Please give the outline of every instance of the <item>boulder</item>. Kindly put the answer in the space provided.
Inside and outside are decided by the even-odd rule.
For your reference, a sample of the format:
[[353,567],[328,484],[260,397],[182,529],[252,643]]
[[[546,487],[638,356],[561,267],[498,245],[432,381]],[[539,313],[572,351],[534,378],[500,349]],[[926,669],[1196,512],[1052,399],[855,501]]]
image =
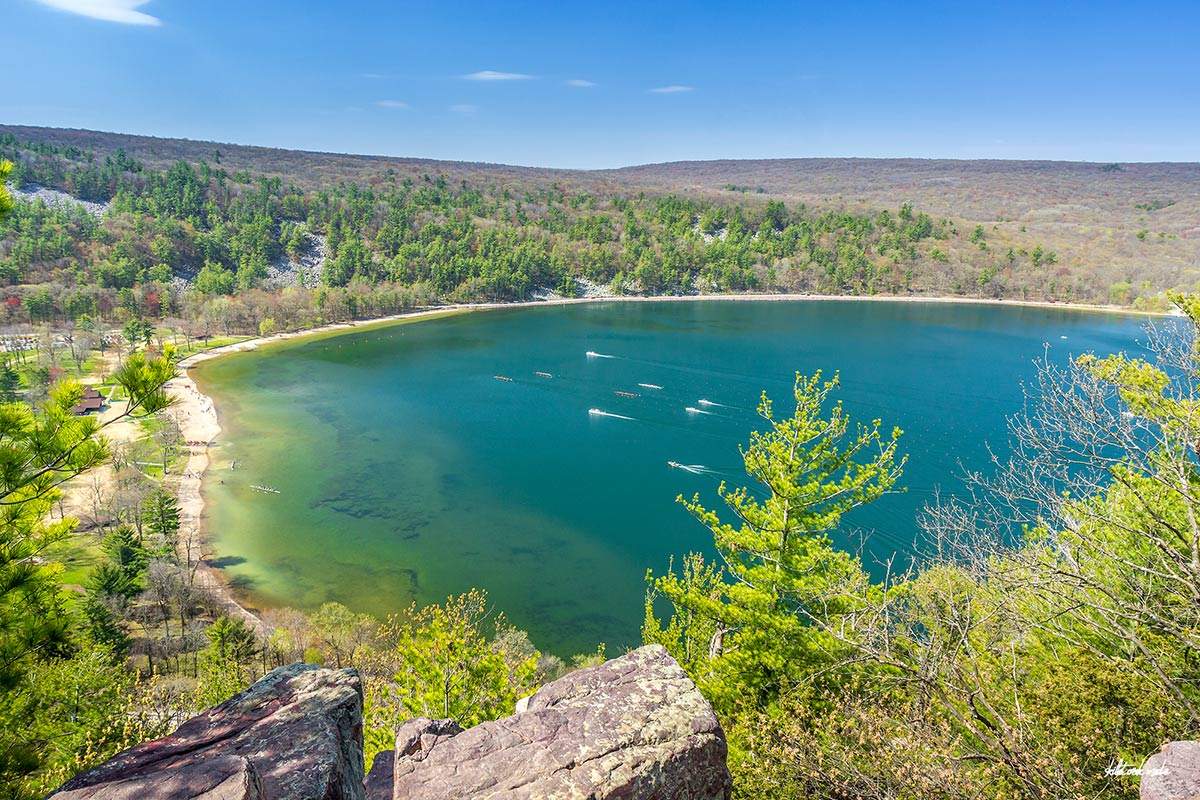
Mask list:
[[455,735],[432,719],[407,722],[397,739],[393,797],[397,800],[431,800],[569,798],[640,800],[726,800],[732,787],[726,764],[726,740],[713,711],[684,672],[662,647],[653,644],[593,668],[577,671],[542,688],[522,704],[524,710],[513,716],[482,724]]
[[1150,757],[1141,768],[1140,800],[1200,800],[1200,742],[1194,741],[1169,742],[1156,754]]
[[226,800],[356,800],[363,798],[362,708],[363,694],[359,676],[354,670],[330,670],[303,663],[277,669],[235,697],[182,724],[172,735],[126,750],[109,761],[71,779],[51,796],[59,800],[187,799]]

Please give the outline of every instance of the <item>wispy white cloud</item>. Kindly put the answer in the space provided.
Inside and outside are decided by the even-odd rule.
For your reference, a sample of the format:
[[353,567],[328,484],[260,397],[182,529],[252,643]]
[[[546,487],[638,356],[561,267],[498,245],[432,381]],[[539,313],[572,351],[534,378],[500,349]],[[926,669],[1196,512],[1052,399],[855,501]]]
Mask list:
[[683,85],[670,85],[666,86],[658,87],[647,90],[651,93],[662,94],[669,94],[682,93],[694,91],[694,87]]
[[45,6],[95,19],[133,25],[154,26],[161,25],[161,19],[137,10],[138,8],[147,4],[151,0],[37,0]]
[[565,85],[573,87],[584,88],[593,87],[598,84],[588,80],[578,79],[570,79],[565,81],[564,80]]
[[529,80],[534,78],[534,76],[526,74],[495,71],[493,70],[484,70],[460,76],[463,80],[484,81],[498,81]]
[[479,110],[477,106],[468,104],[455,104],[448,107],[450,110],[456,113],[463,114],[471,114],[476,112]]
[[385,108],[398,109],[409,109],[409,104],[403,101],[389,99],[377,100],[375,105]]

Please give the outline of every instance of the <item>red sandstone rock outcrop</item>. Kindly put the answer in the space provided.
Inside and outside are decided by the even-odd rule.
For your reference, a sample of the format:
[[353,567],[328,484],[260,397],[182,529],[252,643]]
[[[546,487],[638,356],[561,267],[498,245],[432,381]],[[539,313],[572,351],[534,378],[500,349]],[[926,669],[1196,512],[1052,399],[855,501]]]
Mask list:
[[571,798],[657,800],[722,800],[730,796],[725,737],[709,704],[671,656],[661,646],[648,646],[599,666],[572,673],[542,688],[519,705],[520,713],[454,734],[431,720],[410,722],[398,732],[392,798],[422,800]]
[[675,661],[659,646],[648,646],[599,666],[569,674],[521,702],[515,715],[464,730],[451,720],[414,719],[399,725],[396,750],[378,755],[364,787],[362,740],[362,690],[359,676],[352,670],[328,670],[301,663],[276,670],[241,694],[189,721],[168,737],[137,746],[69,781],[52,796],[57,800],[344,800],[432,800],[578,798],[600,800],[727,800],[731,791],[724,735],[711,708]]
[[133,747],[100,766],[76,776],[51,795],[56,800],[146,800],[198,798],[205,800],[280,800],[290,798],[313,800],[359,800],[362,796],[363,767],[362,730],[363,695],[359,676],[352,670],[329,670],[306,664],[295,664],[274,670],[244,692],[190,720],[168,737]]

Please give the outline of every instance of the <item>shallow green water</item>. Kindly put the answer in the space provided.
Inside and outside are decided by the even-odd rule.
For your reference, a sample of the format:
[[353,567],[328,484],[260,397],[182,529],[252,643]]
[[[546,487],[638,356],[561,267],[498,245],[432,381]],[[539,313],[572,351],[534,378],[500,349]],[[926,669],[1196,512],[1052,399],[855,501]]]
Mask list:
[[[543,648],[569,655],[605,642],[613,649],[637,642],[646,569],[664,572],[671,555],[710,547],[710,536],[673,500],[697,492],[714,504],[719,480],[742,481],[737,447],[755,427],[754,406],[764,388],[786,410],[795,371],[841,370],[842,397],[851,415],[905,428],[907,493],[892,495],[847,517],[848,524],[873,530],[868,558],[911,551],[916,513],[937,486],[953,492],[960,459],[968,467],[986,466],[985,441],[1004,449],[1004,417],[1021,407],[1020,380],[1029,378],[1046,342],[1054,359],[1090,350],[1105,353],[1136,346],[1138,319],[1053,309],[914,303],[841,302],[667,302],[598,304],[496,310],[284,344],[204,363],[193,374],[217,402],[223,434],[203,491],[218,563],[253,603],[311,608],[331,599],[380,616],[478,586]],[[257,493],[250,484],[273,486],[280,494]],[[669,468],[668,460],[694,466],[693,471]]]

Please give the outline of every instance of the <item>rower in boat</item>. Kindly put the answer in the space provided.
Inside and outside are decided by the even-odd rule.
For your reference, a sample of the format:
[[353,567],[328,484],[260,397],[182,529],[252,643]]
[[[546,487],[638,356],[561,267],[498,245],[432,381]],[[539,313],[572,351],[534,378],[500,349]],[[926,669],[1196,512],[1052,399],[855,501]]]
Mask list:
[[547,378],[553,378],[552,374],[545,372],[539,371],[535,371],[534,375]]
[[613,393],[619,396],[631,398],[638,397],[638,395],[634,393],[623,391],[614,391]]
[[681,464],[677,462],[673,461],[668,461],[668,466],[672,468],[677,468],[681,467]]
[[494,378],[501,381],[512,382],[512,378],[504,376],[499,375],[495,375]]

